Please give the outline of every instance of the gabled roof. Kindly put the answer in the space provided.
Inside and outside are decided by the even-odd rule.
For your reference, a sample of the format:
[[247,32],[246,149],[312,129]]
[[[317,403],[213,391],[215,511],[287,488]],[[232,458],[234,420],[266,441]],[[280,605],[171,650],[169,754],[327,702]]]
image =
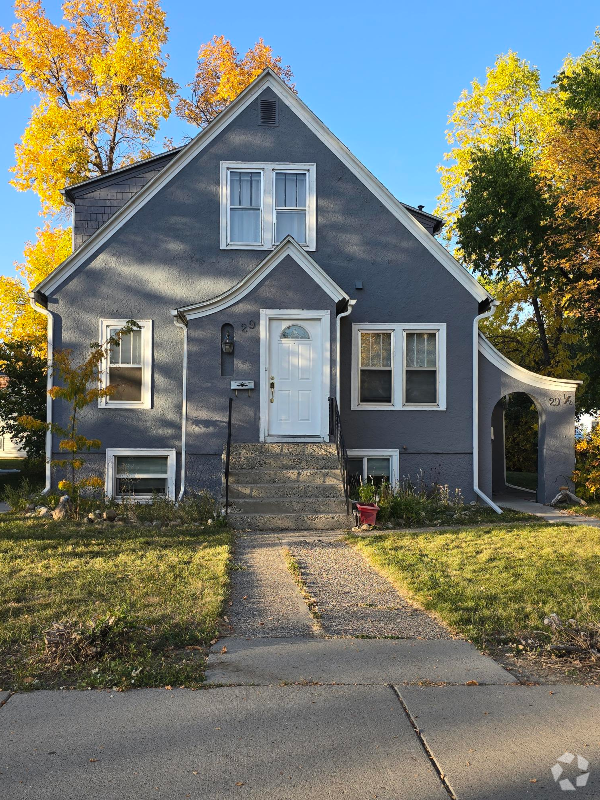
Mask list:
[[503,372],[511,377],[524,383],[538,388],[573,393],[582,382],[581,380],[559,379],[534,373],[514,363],[497,350],[485,336],[480,331],[479,336],[479,351],[491,363]]
[[224,293],[209,300],[172,310],[171,315],[178,317],[183,317],[189,320],[215,313],[237,302],[250,292],[289,254],[304,270],[332,299],[336,304],[342,300],[349,301],[349,297],[289,234],[251,273],[246,276],[236,285]]
[[244,91],[186,146],[177,154],[163,170],[135,195],[101,228],[74,253],[61,264],[35,288],[45,294],[51,293],[95,252],[148,201],[158,192],[204,148],[266,88],[270,88],[345,165],[450,273],[479,301],[490,298],[488,294],[467,269],[454,259],[451,255],[366,168],[289,88],[275,73],[268,68],[250,84]]

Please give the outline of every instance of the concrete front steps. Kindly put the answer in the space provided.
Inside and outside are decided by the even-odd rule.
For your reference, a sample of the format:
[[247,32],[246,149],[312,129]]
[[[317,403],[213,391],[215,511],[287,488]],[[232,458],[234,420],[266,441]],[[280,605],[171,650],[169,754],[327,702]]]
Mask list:
[[228,523],[235,529],[252,530],[332,530],[351,528],[353,518],[347,515],[343,487],[335,445],[327,443],[291,443],[287,444],[253,443],[253,444],[231,444]]

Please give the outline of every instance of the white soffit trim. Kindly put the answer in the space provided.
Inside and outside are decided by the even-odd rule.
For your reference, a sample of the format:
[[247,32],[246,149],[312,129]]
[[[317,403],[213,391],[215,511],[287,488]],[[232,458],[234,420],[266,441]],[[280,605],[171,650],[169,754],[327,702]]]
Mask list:
[[98,249],[146,203],[159,191],[206,146],[267,87],[271,88],[297,115],[307,126],[391,212],[478,301],[489,299],[489,295],[470,273],[430,234],[321,121],[284,83],[274,72],[267,68],[222,112],[199,134],[153,179],[135,195],[94,235],[33,289],[48,294],[56,290],[67,277]]
[[215,313],[237,302],[250,292],[287,256],[291,256],[334,302],[350,299],[348,295],[337,285],[293,238],[289,234],[276,249],[268,254],[258,266],[240,282],[226,292],[212,299],[171,311],[173,315],[182,314],[188,319],[193,319]]
[[517,365],[499,352],[482,333],[479,333],[479,352],[491,363],[507,375],[523,383],[539,388],[559,391],[574,392],[578,385],[582,384],[582,380],[565,380],[537,374]]

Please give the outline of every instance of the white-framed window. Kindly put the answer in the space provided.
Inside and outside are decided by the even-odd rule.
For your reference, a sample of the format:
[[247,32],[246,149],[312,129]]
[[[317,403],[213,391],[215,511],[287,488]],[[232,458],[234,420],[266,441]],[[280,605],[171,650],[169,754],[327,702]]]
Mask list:
[[368,483],[379,485],[384,482],[394,486],[398,481],[399,469],[399,449],[351,449],[347,451],[348,457],[348,470],[351,484]]
[[400,323],[383,324],[369,323],[353,323],[352,388],[352,410],[446,410],[446,324]]
[[403,348],[404,353],[403,376],[403,406],[437,406],[439,395],[439,330],[431,330],[403,330],[404,337]]
[[176,454],[174,449],[111,448],[106,450],[106,483],[105,490],[107,497],[118,500],[129,499],[141,502],[147,502],[155,497],[164,497],[175,500],[175,484]]
[[[141,327],[122,337],[119,345],[111,347],[108,357],[104,359],[101,372],[102,386],[115,386],[116,390],[112,395],[98,399],[101,408],[151,408],[152,353],[152,320],[136,321]],[[101,344],[125,326],[128,320],[124,319],[102,319],[100,323],[100,340]]]
[[288,235],[292,235],[297,242],[308,250],[316,250],[316,165],[267,162],[221,162],[221,228],[220,233],[221,249],[256,249],[269,250],[278,244]]

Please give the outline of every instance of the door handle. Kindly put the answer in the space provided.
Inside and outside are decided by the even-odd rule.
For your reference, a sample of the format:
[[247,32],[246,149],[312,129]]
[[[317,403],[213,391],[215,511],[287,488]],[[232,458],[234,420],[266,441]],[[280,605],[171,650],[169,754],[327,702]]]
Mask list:
[[275,381],[274,376],[270,376],[270,393],[271,391],[270,403],[274,403],[274,397]]

